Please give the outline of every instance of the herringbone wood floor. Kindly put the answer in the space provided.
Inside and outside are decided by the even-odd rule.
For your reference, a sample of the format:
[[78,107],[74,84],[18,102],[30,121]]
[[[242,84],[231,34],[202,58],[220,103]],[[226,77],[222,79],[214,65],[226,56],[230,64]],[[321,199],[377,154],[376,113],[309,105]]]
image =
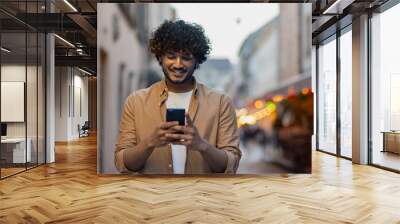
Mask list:
[[96,142],[94,136],[66,144],[57,144],[56,151],[57,163],[40,167],[7,179],[0,181],[0,223],[179,223],[374,223],[400,223],[400,175],[368,166],[352,165],[350,161],[336,158],[316,151],[313,155],[313,175],[283,175],[222,177],[188,177],[184,178],[170,177],[156,177],[100,176],[96,175]]

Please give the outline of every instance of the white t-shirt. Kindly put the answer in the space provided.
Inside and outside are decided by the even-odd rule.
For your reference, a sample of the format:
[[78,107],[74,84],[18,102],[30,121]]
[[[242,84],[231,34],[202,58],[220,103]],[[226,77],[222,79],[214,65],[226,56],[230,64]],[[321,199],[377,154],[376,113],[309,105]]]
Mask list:
[[[168,97],[166,103],[167,108],[184,108],[186,113],[187,112],[189,107],[192,94],[192,90],[188,92],[180,93],[168,92]],[[173,168],[174,174],[184,174],[185,172],[186,154],[187,156],[186,147],[187,146],[181,145],[172,145],[172,152]]]

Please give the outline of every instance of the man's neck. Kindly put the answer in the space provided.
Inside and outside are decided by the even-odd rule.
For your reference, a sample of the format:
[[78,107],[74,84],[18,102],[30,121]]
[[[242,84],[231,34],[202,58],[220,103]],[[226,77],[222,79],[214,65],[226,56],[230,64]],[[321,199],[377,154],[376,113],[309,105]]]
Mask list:
[[193,90],[195,83],[193,78],[189,80],[187,82],[178,84],[170,82],[167,78],[166,81],[165,79],[168,90],[168,91],[176,93],[181,93],[188,92],[192,90]]

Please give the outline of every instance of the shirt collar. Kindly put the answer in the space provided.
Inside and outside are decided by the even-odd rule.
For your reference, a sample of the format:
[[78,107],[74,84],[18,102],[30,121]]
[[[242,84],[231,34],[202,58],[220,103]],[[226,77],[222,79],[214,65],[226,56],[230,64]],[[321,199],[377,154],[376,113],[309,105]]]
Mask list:
[[[166,80],[164,79],[160,81],[161,88],[160,89],[160,97],[166,97],[168,93],[168,89],[166,84]],[[196,80],[194,76],[193,75],[194,85],[194,95],[197,96],[198,96],[199,83]]]

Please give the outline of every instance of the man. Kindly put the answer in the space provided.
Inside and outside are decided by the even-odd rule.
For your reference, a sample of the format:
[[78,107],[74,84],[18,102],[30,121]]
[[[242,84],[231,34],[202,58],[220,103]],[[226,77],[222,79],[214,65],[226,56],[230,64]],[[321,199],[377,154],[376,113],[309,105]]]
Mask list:
[[[165,79],[145,89],[134,92],[126,100],[121,119],[119,140],[115,152],[115,163],[118,170],[123,173],[162,174],[190,174],[235,173],[241,157],[235,111],[230,99],[225,95],[212,91],[202,84],[196,82],[193,73],[206,59],[211,49],[209,41],[205,35],[202,27],[196,24],[190,24],[181,20],[177,21],[165,21],[154,33],[149,42],[149,47],[161,66]],[[166,122],[166,108],[185,108],[186,114],[186,126],[181,126],[176,122]]]

